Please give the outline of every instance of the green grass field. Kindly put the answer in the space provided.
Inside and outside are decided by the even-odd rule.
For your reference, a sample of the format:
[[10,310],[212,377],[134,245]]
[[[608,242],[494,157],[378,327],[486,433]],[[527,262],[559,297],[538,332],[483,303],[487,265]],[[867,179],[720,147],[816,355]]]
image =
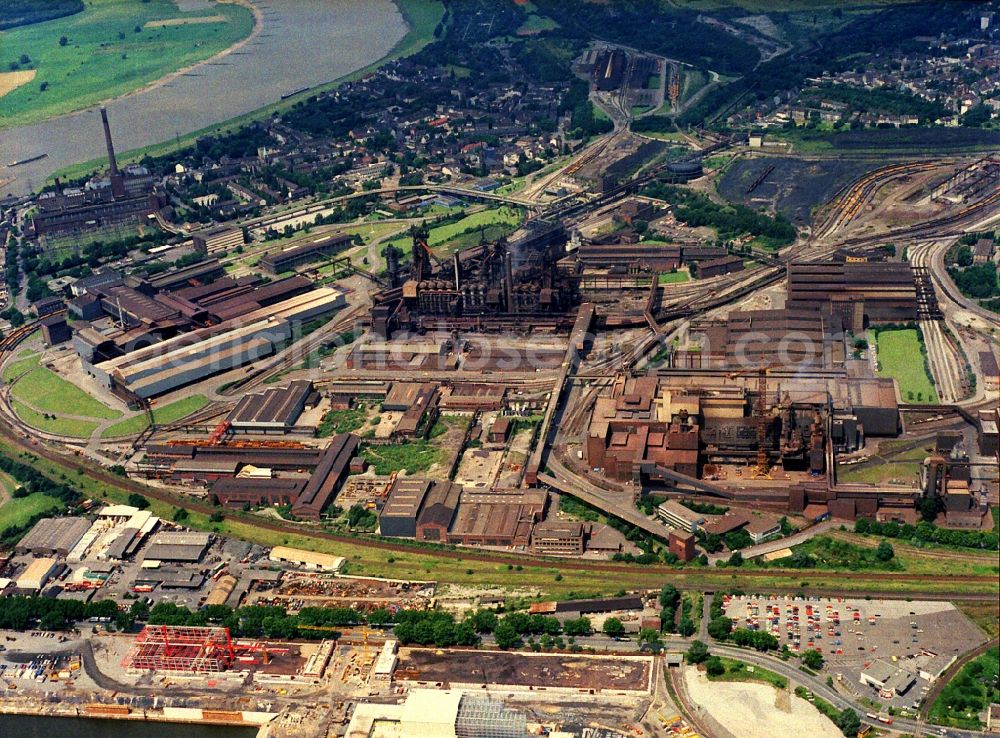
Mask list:
[[997,675],[1000,671],[1000,647],[995,646],[969,663],[949,682],[931,708],[929,714],[929,722],[937,724],[979,731],[983,726],[977,715],[991,704],[1000,701],[1000,689],[997,682]]
[[94,399],[81,389],[39,364],[40,357],[35,357],[24,362],[17,362],[21,373],[31,366],[28,362],[34,362],[34,367],[18,380],[10,392],[13,398],[31,406],[40,412],[103,419],[114,419],[121,416],[121,412],[110,407]]
[[533,35],[548,30],[552,30],[558,28],[559,24],[550,18],[532,13],[530,13],[524,23],[517,29],[517,35]]
[[0,505],[0,532],[12,526],[24,525],[34,516],[46,512],[58,510],[63,508],[63,503],[58,499],[37,491],[29,496],[9,500]]
[[787,679],[771,671],[758,666],[751,666],[741,661],[721,656],[719,658],[726,670],[724,674],[718,675],[708,675],[709,681],[744,682],[757,682],[771,685],[778,689],[783,690],[787,688]]
[[683,283],[690,280],[690,276],[688,272],[682,271],[676,271],[678,272],[659,273],[659,285],[671,284]]
[[[218,3],[205,10],[182,13],[172,0],[88,0],[85,10],[75,15],[42,23],[16,28],[3,33],[0,61],[7,72],[14,61],[23,69],[34,68],[38,71],[33,80],[4,96],[0,112],[0,128],[26,124],[87,107],[97,102],[122,95],[160,78],[171,72],[213,56],[249,35],[253,27],[253,15],[246,7],[230,3]],[[157,22],[195,18],[215,18],[210,22],[158,25]],[[25,53],[32,61],[26,65],[17,61]]]
[[904,402],[933,404],[938,401],[935,389],[925,368],[918,335],[915,329],[880,331],[877,336],[877,355],[879,363],[879,376],[895,377],[899,384],[901,396]]
[[387,475],[400,470],[404,470],[409,474],[417,474],[427,470],[436,463],[440,463],[444,457],[443,451],[426,441],[415,441],[415,442],[365,447],[362,454],[368,463],[374,467],[376,475]]
[[90,437],[99,425],[96,421],[55,417],[48,417],[21,402],[14,400],[12,404],[16,415],[26,424],[41,431],[68,437],[85,439]]
[[[300,102],[308,95],[313,95],[334,89],[344,83],[362,78],[387,62],[409,56],[421,50],[434,39],[434,31],[444,14],[444,7],[439,0],[396,0],[396,4],[405,19],[410,30],[386,57],[327,84],[312,88],[307,92],[276,102],[252,112],[159,143],[121,153],[117,157],[120,164],[139,161],[146,156],[163,156],[182,148],[192,146],[199,137],[233,131],[256,120],[267,118]],[[106,159],[99,158],[67,167],[52,174],[47,181],[52,181],[56,177],[67,179],[79,178],[104,166]]]
[[[479,243],[481,228],[486,239],[495,239],[513,230],[522,222],[522,212],[516,208],[499,207],[488,209],[471,214],[460,220],[430,229],[429,233],[428,244],[439,258],[445,258],[451,254]],[[402,250],[405,254],[409,252],[411,242],[408,234],[387,241],[386,246],[390,244]],[[476,229],[469,233],[464,233],[469,229]]]
[[[202,395],[194,395],[163,406],[154,406],[152,410],[154,423],[159,424],[165,424],[172,423],[205,407],[209,402],[208,398]],[[102,433],[102,438],[112,438],[122,436],[139,434],[148,427],[147,417],[143,414],[122,421],[107,427]]]

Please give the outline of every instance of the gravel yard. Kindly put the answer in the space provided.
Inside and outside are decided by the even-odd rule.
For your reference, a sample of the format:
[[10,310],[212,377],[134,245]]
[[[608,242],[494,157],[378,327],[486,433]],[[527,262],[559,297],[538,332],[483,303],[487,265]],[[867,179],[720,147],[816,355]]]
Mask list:
[[794,696],[790,696],[791,712],[785,712],[775,708],[776,689],[768,685],[752,683],[720,682],[709,682],[705,674],[692,667],[685,667],[684,675],[689,695],[692,699],[725,728],[741,738],[773,738],[777,736],[808,736],[812,738],[836,738],[842,735],[833,723],[806,701]]

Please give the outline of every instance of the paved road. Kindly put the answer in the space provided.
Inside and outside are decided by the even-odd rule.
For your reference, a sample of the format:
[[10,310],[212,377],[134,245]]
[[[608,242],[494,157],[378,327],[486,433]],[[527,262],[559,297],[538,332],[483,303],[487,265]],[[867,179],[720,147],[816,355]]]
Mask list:
[[614,515],[639,528],[665,540],[671,529],[659,522],[651,520],[636,508],[630,494],[626,492],[615,492],[601,488],[588,481],[566,466],[555,453],[549,453],[548,466],[554,475],[539,474],[539,482],[559,491],[564,492],[602,510],[613,510]]
[[[841,525],[842,521],[827,520],[805,529],[785,538],[756,545],[740,550],[744,559],[753,558],[796,545],[800,544],[814,537],[822,534]],[[714,566],[718,560],[727,560],[731,555],[730,551],[722,554],[714,554],[709,557],[709,564]]]

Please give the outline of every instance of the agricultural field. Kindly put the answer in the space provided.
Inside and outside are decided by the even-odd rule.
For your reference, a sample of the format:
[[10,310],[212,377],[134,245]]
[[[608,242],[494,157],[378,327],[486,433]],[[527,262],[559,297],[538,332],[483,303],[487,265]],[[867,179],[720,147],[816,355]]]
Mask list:
[[927,372],[921,349],[921,341],[917,329],[879,331],[876,336],[876,346],[879,376],[893,377],[897,379],[902,398],[905,402],[935,404],[938,400],[934,386]]
[[[153,420],[156,425],[173,423],[205,407],[209,402],[208,398],[203,395],[193,395],[162,406],[155,406],[152,409]],[[138,434],[144,431],[148,426],[148,421],[145,414],[140,414],[109,426],[102,433],[102,438],[111,438]]]
[[6,71],[35,70],[35,78],[4,95],[4,104],[0,110],[0,128],[26,124],[87,107],[101,101],[128,93],[177,70],[211,57],[247,37],[253,29],[254,21],[251,11],[236,3],[216,3],[208,10],[181,12],[172,0],[150,0],[138,3],[127,0],[89,0],[83,13],[4,31],[1,62]]

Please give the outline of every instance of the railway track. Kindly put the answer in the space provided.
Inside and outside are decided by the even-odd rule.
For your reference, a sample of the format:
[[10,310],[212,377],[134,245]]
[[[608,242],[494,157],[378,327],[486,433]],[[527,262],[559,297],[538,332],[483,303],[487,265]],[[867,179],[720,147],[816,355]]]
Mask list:
[[[27,323],[12,331],[6,336],[0,339],[0,361],[2,361],[4,354],[11,352],[18,345],[38,329],[41,323],[41,318]],[[45,317],[49,317],[65,315],[66,310],[64,309],[47,314]]]
[[930,239],[944,235],[953,235],[953,231],[945,230],[953,226],[957,226],[974,219],[980,219],[985,211],[995,206],[1000,206],[1000,188],[988,196],[954,214],[931,220],[920,225],[894,229],[875,236],[863,236],[846,239],[840,242],[833,248],[837,248],[878,245],[900,239]]
[[[668,566],[638,566],[621,563],[549,558],[522,554],[482,553],[469,549],[433,549],[398,543],[376,538],[342,535],[233,511],[228,517],[261,529],[293,535],[306,535],[319,539],[343,544],[358,545],[393,553],[417,553],[438,558],[496,564],[528,565],[555,568],[565,571],[616,573],[626,576],[640,573],[682,579],[687,573]],[[76,457],[62,455],[44,444],[32,443],[5,425],[0,427],[0,437],[28,453],[37,455],[61,467],[71,469],[94,480],[126,492],[135,492],[172,506],[207,515],[217,512],[216,508],[206,502],[139,483],[134,480],[117,476]],[[926,583],[938,582],[939,578],[927,575],[861,572],[830,572],[827,576],[836,580],[885,582],[890,594],[893,582]],[[787,590],[800,589],[798,582],[804,575],[800,570],[766,569],[760,573],[761,578],[788,580]],[[995,584],[994,576],[959,575],[950,577],[948,581],[971,586]],[[925,593],[930,596],[935,594],[964,599],[992,599],[993,594],[966,593],[958,589],[947,593],[931,589]],[[924,595],[920,590],[911,590],[904,593],[895,593],[896,597]],[[742,572],[748,586],[753,586],[750,573]]]
[[889,165],[867,173],[849,185],[846,190],[834,196],[830,214],[817,231],[816,237],[820,238],[828,235],[852,221],[879,190],[893,179],[914,174],[941,166],[941,162],[914,162]]

